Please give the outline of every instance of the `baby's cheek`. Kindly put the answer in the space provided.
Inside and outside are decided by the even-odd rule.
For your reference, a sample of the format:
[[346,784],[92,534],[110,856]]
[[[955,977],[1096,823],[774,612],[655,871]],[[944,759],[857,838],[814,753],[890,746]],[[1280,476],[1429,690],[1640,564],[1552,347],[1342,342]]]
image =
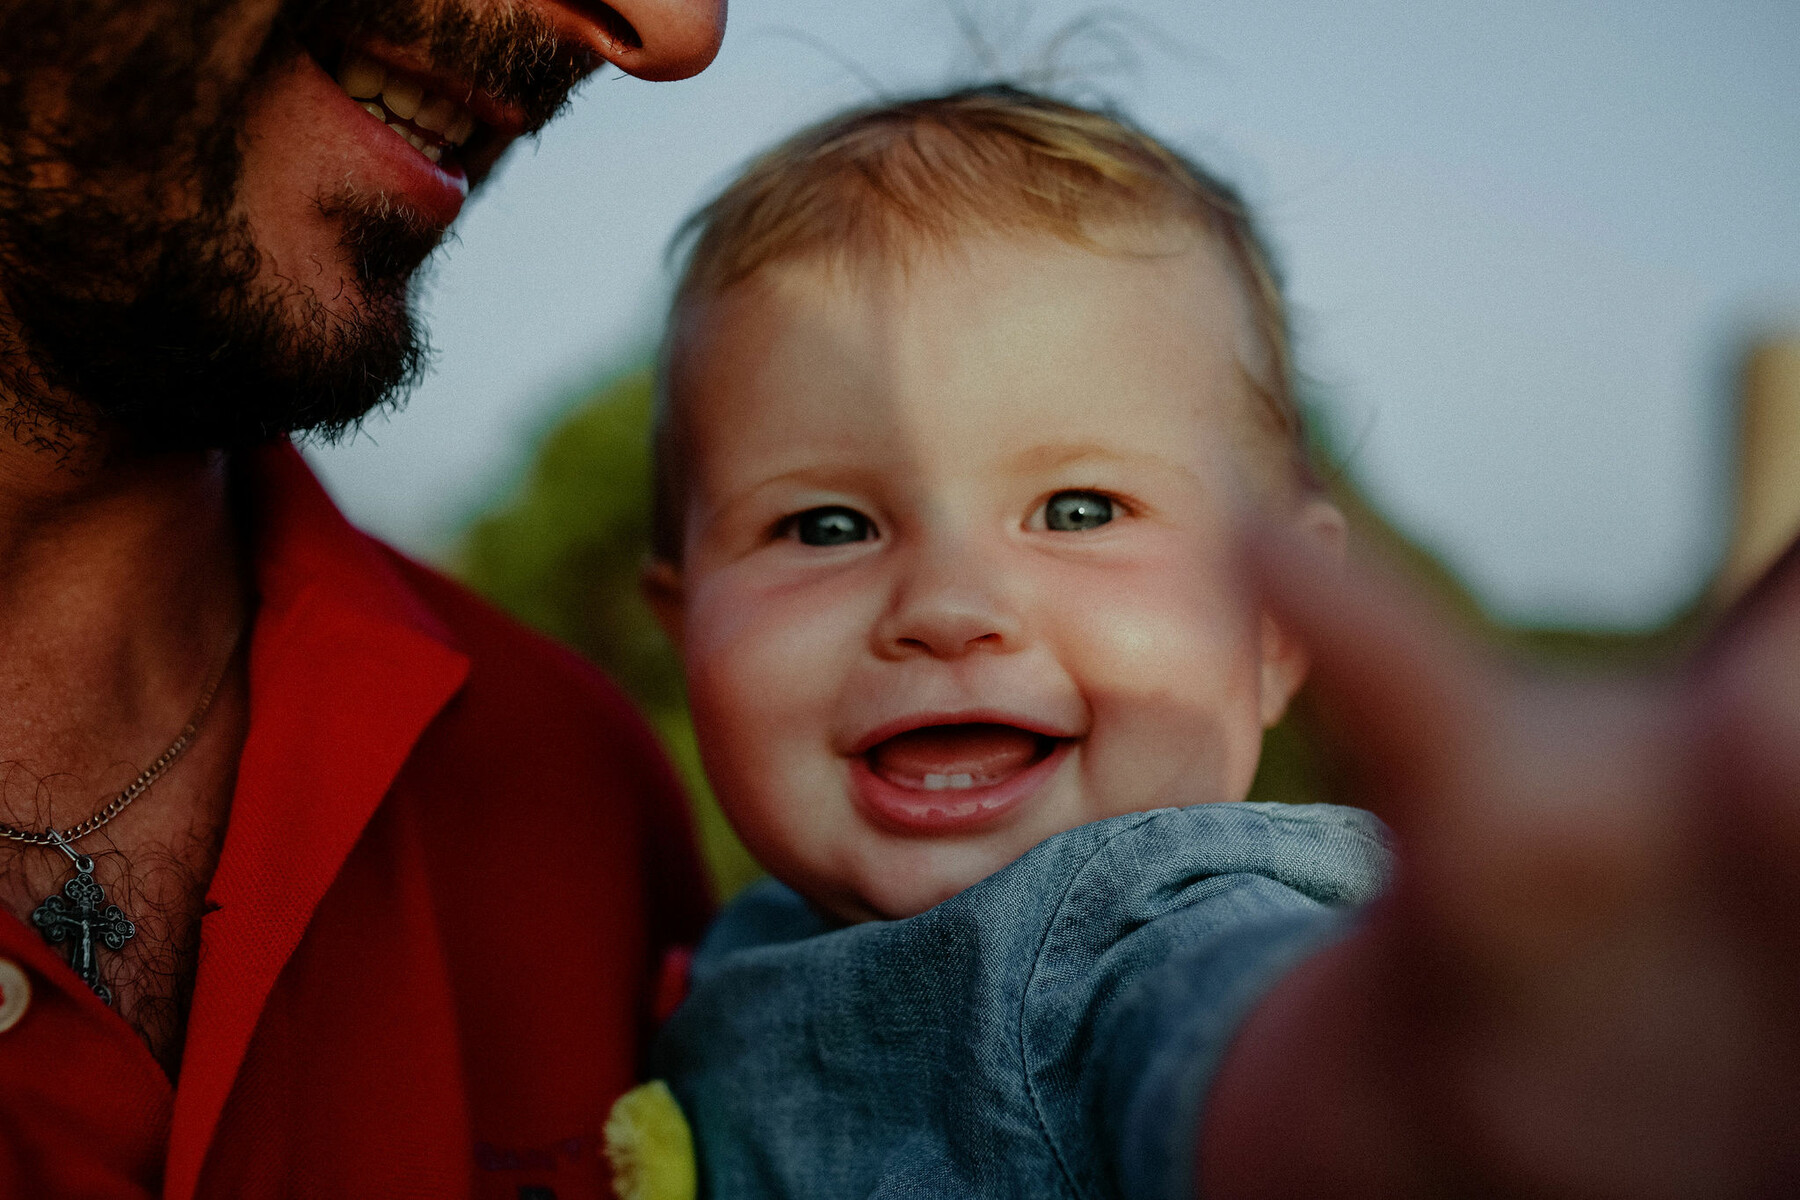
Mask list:
[[692,710],[708,774],[723,808],[763,864],[783,873],[790,860],[798,870],[820,853],[817,844],[838,817],[829,797],[842,791],[842,763],[832,754],[830,738],[838,691],[853,640],[842,621],[803,597],[718,587],[694,592],[685,648]]
[[691,708],[709,772],[722,791],[767,771],[768,756],[778,748],[781,731],[794,728],[796,704],[804,710],[804,687],[808,679],[804,640],[750,598],[739,598],[726,591],[698,595],[690,605],[684,650]]
[[812,693],[826,687],[827,669],[840,652],[841,634],[832,628],[833,621],[802,593],[757,585],[755,578],[740,580],[727,572],[694,591],[688,611],[685,653],[696,705],[711,704],[747,722],[773,721],[777,710],[795,703],[804,705]]
[[1258,631],[1254,615],[1233,589],[1209,585],[1203,572],[1192,568],[1114,573],[1082,590],[1070,589],[1064,594],[1083,598],[1074,604],[1057,606],[1065,614],[1081,613],[1080,621],[1058,620],[1066,654],[1092,681],[1134,693],[1165,691],[1186,696],[1212,690],[1206,682],[1220,683],[1237,674],[1259,653]]
[[1092,732],[1084,749],[1086,782],[1097,816],[1157,807],[1241,799],[1254,773],[1261,737],[1256,625],[1231,596],[1165,584],[1118,596],[1109,611],[1099,613],[1065,654],[1092,714]]

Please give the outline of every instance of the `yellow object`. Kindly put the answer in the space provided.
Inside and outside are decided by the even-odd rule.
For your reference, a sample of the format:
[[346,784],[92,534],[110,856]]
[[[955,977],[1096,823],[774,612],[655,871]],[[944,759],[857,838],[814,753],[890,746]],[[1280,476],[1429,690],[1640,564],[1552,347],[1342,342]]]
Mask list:
[[1723,600],[1732,601],[1762,576],[1800,531],[1800,336],[1767,339],[1754,347],[1746,362],[1742,375],[1735,522],[1731,543],[1715,587]]
[[612,1167],[614,1191],[619,1200],[694,1200],[697,1195],[697,1170],[691,1131],[679,1105],[667,1085],[655,1079],[626,1092],[615,1102],[604,1127],[605,1150]]

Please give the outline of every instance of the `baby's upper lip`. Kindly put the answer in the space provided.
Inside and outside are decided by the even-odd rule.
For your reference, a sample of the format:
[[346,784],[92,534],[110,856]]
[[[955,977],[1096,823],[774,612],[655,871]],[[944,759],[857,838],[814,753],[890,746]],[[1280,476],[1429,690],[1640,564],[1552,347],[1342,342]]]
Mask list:
[[1059,739],[1080,737],[1080,732],[1059,721],[1002,708],[977,707],[948,710],[922,711],[885,721],[854,738],[845,753],[852,757],[863,754],[882,742],[912,730],[936,726],[972,724],[988,724],[1010,726],[1043,736]]

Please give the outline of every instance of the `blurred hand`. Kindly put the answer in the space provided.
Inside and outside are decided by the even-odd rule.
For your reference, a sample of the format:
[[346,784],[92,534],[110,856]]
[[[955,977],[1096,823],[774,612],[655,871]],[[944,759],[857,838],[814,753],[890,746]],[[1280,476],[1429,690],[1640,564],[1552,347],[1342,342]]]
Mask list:
[[1401,859],[1395,886],[1354,936],[1289,977],[1249,1020],[1220,1074],[1200,1148],[1206,1195],[1800,1196],[1800,553],[1791,552],[1694,661],[1662,677],[1554,678],[1520,672],[1468,642],[1400,582],[1367,569],[1347,574],[1306,545],[1263,531],[1249,545],[1249,566],[1268,603],[1314,650],[1312,690],[1361,803],[1395,830]]

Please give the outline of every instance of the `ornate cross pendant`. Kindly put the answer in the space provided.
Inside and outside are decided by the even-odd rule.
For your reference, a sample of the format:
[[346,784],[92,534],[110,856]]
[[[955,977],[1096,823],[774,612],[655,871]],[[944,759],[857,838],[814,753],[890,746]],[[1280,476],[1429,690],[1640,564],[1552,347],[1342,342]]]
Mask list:
[[65,883],[60,894],[49,895],[31,914],[31,921],[51,944],[71,943],[70,966],[104,1003],[112,1003],[112,992],[100,979],[96,942],[116,952],[135,935],[135,926],[117,905],[106,903],[103,888],[93,877],[93,861],[89,856],[77,854],[59,839],[58,846],[73,860],[77,874]]

